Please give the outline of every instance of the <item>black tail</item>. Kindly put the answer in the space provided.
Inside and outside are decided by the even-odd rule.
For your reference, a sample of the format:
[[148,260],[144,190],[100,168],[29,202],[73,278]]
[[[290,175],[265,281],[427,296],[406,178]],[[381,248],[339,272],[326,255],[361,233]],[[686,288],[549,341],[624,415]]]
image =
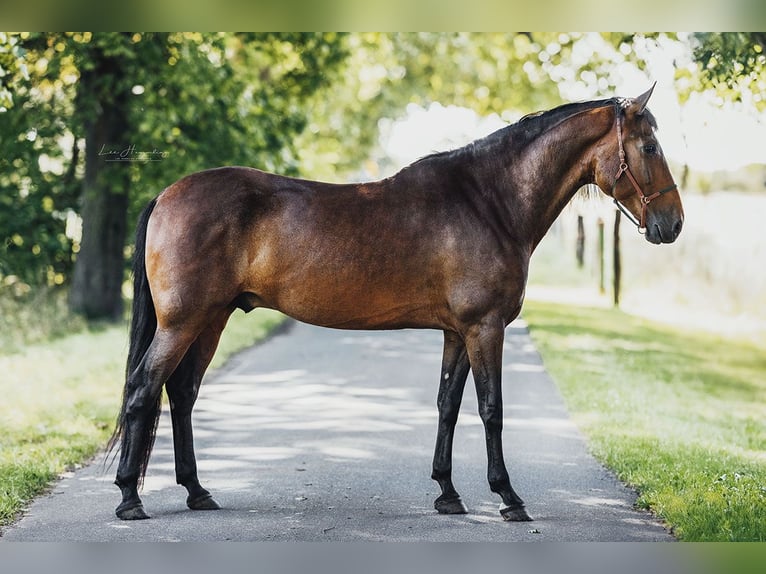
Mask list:
[[[153,339],[157,324],[156,314],[146,274],[145,258],[146,236],[148,222],[156,203],[156,198],[149,203],[141,214],[137,223],[133,271],[133,297],[129,347],[125,377],[126,381],[121,409],[112,435],[107,445],[107,454],[112,452],[123,436],[125,427],[125,416],[128,393],[128,383],[130,376],[140,364]],[[147,448],[141,463],[139,483],[142,482],[152,448],[161,411],[161,393],[155,405],[153,423],[147,431],[151,433]]]

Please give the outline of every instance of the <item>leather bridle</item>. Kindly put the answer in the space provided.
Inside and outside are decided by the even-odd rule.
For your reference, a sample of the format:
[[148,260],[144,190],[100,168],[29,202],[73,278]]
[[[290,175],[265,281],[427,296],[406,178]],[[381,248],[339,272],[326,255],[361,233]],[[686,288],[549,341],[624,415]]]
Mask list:
[[[617,207],[631,222],[637,226],[639,233],[645,233],[646,229],[645,225],[647,208],[649,203],[655,199],[677,188],[675,183],[649,195],[645,194],[636,180],[627,163],[623,144],[622,131],[622,111],[618,103],[616,111],[616,126],[617,134],[619,159],[620,163],[618,171],[616,175],[612,189],[612,195],[614,202]],[[620,178],[624,173],[632,185],[639,198],[641,205],[641,211],[640,220],[638,220],[619,202],[615,196],[615,191]]]

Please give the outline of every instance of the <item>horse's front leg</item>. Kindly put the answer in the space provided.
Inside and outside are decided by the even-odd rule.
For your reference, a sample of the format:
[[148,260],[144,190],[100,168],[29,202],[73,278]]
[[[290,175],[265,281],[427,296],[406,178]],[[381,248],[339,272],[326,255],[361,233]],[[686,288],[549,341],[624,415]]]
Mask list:
[[499,511],[505,521],[527,521],[531,520],[524,508],[524,503],[512,488],[504,460],[502,443],[503,409],[501,381],[502,361],[502,351],[504,336],[504,324],[499,320],[487,320],[469,329],[466,338],[466,345],[476,387],[480,416],[484,425],[488,458],[488,481],[491,490],[501,496],[503,503]]
[[442,493],[434,502],[435,509],[442,514],[465,514],[467,510],[452,482],[452,451],[453,437],[469,367],[468,358],[464,342],[456,333],[444,331],[444,348],[440,384],[437,402],[439,414],[438,429],[433,464],[432,478],[438,482]]

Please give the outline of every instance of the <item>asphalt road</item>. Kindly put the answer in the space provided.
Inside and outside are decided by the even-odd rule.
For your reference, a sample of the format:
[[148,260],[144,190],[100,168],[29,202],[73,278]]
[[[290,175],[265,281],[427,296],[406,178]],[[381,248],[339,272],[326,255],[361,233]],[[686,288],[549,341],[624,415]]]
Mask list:
[[467,388],[454,443],[454,482],[470,512],[462,516],[438,516],[432,505],[440,490],[429,474],[436,430],[436,402],[442,341],[441,333],[433,331],[363,332],[325,330],[296,323],[267,342],[236,355],[226,366],[206,378],[195,411],[194,420],[200,479],[223,508],[218,511],[189,511],[185,505],[186,490],[175,484],[169,414],[164,412],[142,495],[150,520],[123,523],[113,515],[120,491],[112,484],[115,468],[105,470],[101,459],[57,482],[50,493],[34,502],[20,521],[6,529],[1,540],[10,541],[650,541],[670,541],[674,538],[649,514],[632,509],[636,494],[622,485],[587,453],[585,442],[570,418],[520,320],[507,329],[504,364],[505,452],[513,487],[525,501],[533,522],[505,524],[497,511],[500,501],[487,486],[485,440],[470,379]]

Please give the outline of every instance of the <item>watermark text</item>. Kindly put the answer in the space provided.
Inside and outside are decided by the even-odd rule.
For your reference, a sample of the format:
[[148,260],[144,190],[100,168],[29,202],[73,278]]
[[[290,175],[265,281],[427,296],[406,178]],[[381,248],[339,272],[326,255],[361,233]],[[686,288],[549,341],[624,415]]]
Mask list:
[[103,144],[97,155],[102,158],[107,162],[157,162],[166,159],[169,155],[168,151],[159,150],[155,148],[149,151],[143,150],[139,150],[135,144],[131,144],[123,147],[113,147]]

